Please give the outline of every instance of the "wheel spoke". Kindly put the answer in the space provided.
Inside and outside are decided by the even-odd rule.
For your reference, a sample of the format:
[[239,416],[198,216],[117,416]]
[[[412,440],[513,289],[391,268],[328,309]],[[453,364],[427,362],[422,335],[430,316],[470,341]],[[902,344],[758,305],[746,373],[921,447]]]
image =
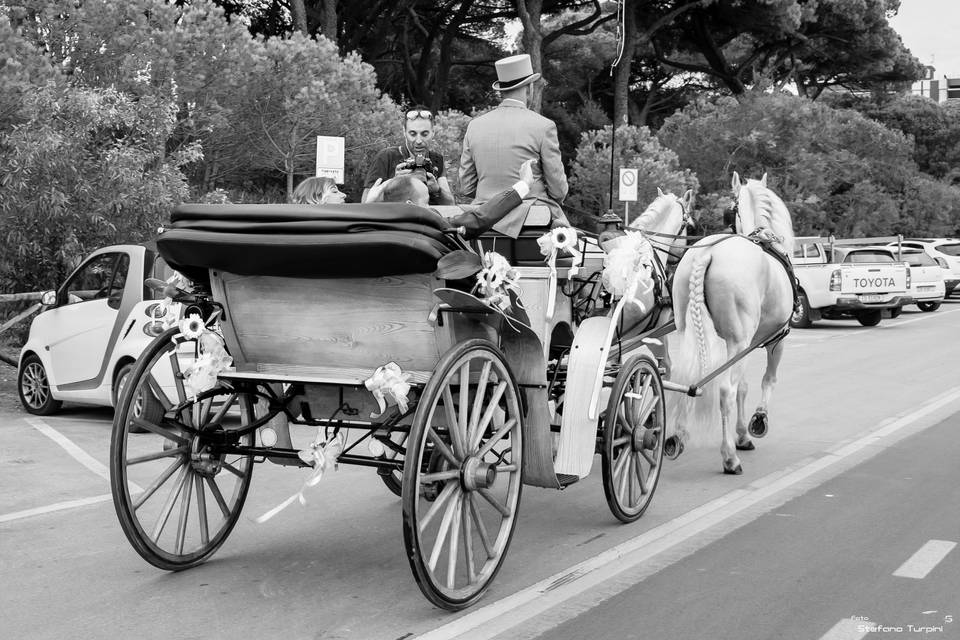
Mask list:
[[654,395],[650,397],[649,401],[645,400],[644,404],[640,413],[637,424],[638,428],[644,426],[655,408],[658,404],[661,397]]
[[504,517],[510,517],[511,513],[510,506],[499,503],[494,495],[487,489],[483,488],[480,488],[476,491],[492,506]]
[[624,431],[631,435],[633,431],[633,427],[630,423],[626,415],[626,410],[625,406],[626,402],[621,402],[617,408],[617,422]]
[[202,480],[199,474],[194,474],[195,488],[197,496],[197,505],[201,538],[201,545],[206,546],[209,542],[209,533],[206,508],[205,493],[203,486]]
[[180,445],[187,445],[191,440],[170,429],[139,418],[134,417],[130,419],[130,424],[163,437]]
[[471,517],[469,512],[468,497],[462,494],[460,497],[461,502],[460,511],[461,516],[464,547],[464,553],[466,561],[466,568],[468,584],[472,584],[475,580],[475,564],[471,522]]
[[476,456],[481,459],[490,452],[495,445],[510,431],[516,426],[516,418],[511,418],[480,448]]
[[614,439],[613,444],[615,449],[619,448],[628,443],[632,441],[632,436],[625,436],[618,438]]
[[495,554],[491,544],[490,539],[480,513],[475,494],[469,492],[466,496],[469,502],[471,516],[477,529],[477,532],[489,560],[495,558]]
[[[632,478],[628,479],[629,503],[630,506],[634,506],[637,502],[635,497],[636,489],[636,484],[634,483]],[[628,464],[629,468],[627,476],[631,475],[635,471],[639,472],[640,471],[638,462],[635,456],[631,453],[629,453],[630,461]]]
[[650,465],[652,467],[656,467],[657,463],[649,454],[646,450],[642,450],[638,452]]
[[125,465],[130,466],[150,461],[186,454],[189,450],[189,446],[184,445],[173,449],[161,451],[156,453],[148,454],[127,460]]
[[[453,499],[452,504],[447,505],[440,524],[428,564],[431,572],[435,571],[439,556],[446,541],[452,520],[455,514],[457,501]],[[452,495],[460,494],[456,484],[451,483],[454,488]]]
[[161,405],[165,414],[173,406],[166,394],[155,378],[152,373],[147,373],[145,377],[145,382],[150,391]]
[[459,420],[449,385],[444,387],[443,394],[443,402],[445,411],[447,426],[454,452],[459,459],[465,457],[464,449],[458,427]]
[[182,492],[181,507],[179,516],[178,527],[175,545],[177,554],[182,555],[186,536],[186,532],[192,493],[191,489],[193,484],[192,479],[193,472],[188,469],[187,475],[184,482],[184,489]]
[[450,464],[456,467],[460,467],[461,461],[454,454],[435,431],[431,427],[427,433],[428,437],[443,457],[447,459]]
[[615,459],[613,471],[613,476],[615,479],[619,477],[622,472],[624,466],[626,462],[627,454],[623,453]]
[[432,473],[424,474],[420,475],[420,481],[423,483],[429,483],[450,480],[459,478],[460,472],[459,468]]
[[[638,455],[635,460],[635,464],[636,476],[639,483],[642,494],[645,495],[649,492],[647,481],[647,473],[644,472],[643,466]],[[653,466],[649,472],[653,473]]]
[[462,501],[463,495],[459,491],[455,498],[452,506],[453,516],[450,531],[449,542],[447,574],[447,589],[454,589],[456,574],[456,568],[459,554],[460,530],[462,516],[461,515]]
[[471,410],[466,439],[471,451],[477,446],[474,442],[479,442],[477,434],[480,417],[486,390],[493,361],[485,360],[478,382],[473,405]]
[[228,518],[230,514],[230,509],[225,500],[214,478],[206,477],[205,479],[224,517]]
[[470,409],[469,395],[470,385],[470,362],[468,359],[461,367],[459,373],[460,386],[459,391],[458,424],[458,431],[457,438],[453,441],[460,444],[461,448],[461,457],[467,456],[468,434],[468,425]]
[[471,450],[476,448],[482,439],[482,435],[486,430],[492,418],[507,387],[507,381],[500,381],[494,391],[476,431],[473,435],[473,440],[471,443]]
[[457,482],[448,482],[445,486],[428,511],[420,521],[418,526],[421,534],[423,533],[431,521],[453,494],[457,487]]
[[625,464],[620,465],[620,470],[619,474],[615,472],[615,476],[617,484],[617,495],[621,497],[621,501],[626,498],[625,494],[631,473],[630,464],[631,457],[628,453],[624,453],[621,457]]
[[229,409],[235,404],[237,397],[237,393],[231,393],[210,422],[208,426],[219,426]]
[[177,478],[159,515],[153,531],[152,539],[155,543],[159,543],[159,539],[172,511],[173,507],[183,488],[188,475],[189,467],[185,464],[181,469],[180,473]]
[[133,507],[134,511],[140,508],[159,488],[168,479],[186,462],[185,456],[172,462],[162,474],[155,479],[133,503]]
[[224,469],[242,479],[245,473],[238,469],[232,464],[224,461],[221,466]]

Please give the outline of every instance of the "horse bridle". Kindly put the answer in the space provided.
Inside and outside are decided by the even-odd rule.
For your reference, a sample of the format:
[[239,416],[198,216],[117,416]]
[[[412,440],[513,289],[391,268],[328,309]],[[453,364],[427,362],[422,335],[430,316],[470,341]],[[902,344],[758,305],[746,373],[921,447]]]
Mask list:
[[665,252],[669,257],[667,261],[668,265],[675,264],[680,260],[687,247],[684,247],[679,253],[675,253],[672,249],[674,245],[670,242],[662,242],[655,239],[658,238],[665,238],[672,240],[683,239],[688,242],[692,239],[699,239],[705,236],[696,237],[689,234],[694,228],[694,222],[682,199],[678,199],[681,209],[682,215],[680,228],[677,234],[672,234],[640,230],[644,235],[650,238],[650,242],[655,247]]

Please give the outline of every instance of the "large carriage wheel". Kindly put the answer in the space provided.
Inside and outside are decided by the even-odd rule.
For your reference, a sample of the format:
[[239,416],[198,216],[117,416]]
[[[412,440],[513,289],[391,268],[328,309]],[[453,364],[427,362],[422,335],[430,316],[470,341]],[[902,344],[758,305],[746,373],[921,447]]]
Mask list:
[[436,605],[453,611],[469,606],[483,594],[502,565],[516,524],[522,484],[522,417],[516,383],[499,350],[487,340],[473,339],[455,346],[442,357],[420,399],[408,440],[402,485],[403,525],[405,544],[413,573],[424,595]]
[[[254,419],[253,400],[249,395],[221,386],[193,401],[187,398],[179,375],[193,359],[195,341],[182,341],[176,326],[155,339],[141,357],[129,378],[115,413],[110,452],[111,485],[114,504],[122,529],[135,550],[151,564],[166,570],[181,570],[200,564],[223,543],[236,523],[246,496],[252,473],[253,456],[224,453],[217,448],[218,441],[249,446],[253,445],[253,434],[235,435],[230,434]],[[137,399],[142,397],[157,401],[163,410],[159,419],[137,412]],[[200,431],[201,435],[190,434],[184,426]]]
[[636,354],[622,366],[611,391],[608,407],[604,417],[602,451],[602,474],[604,491],[608,505],[615,517],[624,522],[633,522],[643,514],[653,497],[662,467],[665,426],[664,391],[656,362],[648,355]]

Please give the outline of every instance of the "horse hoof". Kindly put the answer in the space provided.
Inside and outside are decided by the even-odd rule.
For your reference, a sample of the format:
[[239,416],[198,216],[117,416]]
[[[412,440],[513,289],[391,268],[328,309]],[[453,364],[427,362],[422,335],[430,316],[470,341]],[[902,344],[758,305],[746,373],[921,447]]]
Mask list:
[[731,475],[741,475],[743,472],[741,464],[737,464],[736,467],[731,468],[724,464],[724,468],[723,470],[724,474]]
[[755,445],[748,437],[744,437],[738,440],[736,444],[736,449],[742,451],[751,451],[755,450]]
[[683,451],[684,447],[682,441],[676,436],[671,436],[665,440],[663,446],[663,455],[671,460],[677,459]]
[[748,426],[748,434],[757,438],[762,438],[767,434],[768,426],[767,413],[756,412],[753,416]]

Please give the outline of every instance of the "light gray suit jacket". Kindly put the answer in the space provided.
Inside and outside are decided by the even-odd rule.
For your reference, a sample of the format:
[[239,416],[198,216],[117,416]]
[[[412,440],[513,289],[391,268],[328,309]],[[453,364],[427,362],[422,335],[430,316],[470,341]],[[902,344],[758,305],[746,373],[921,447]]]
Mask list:
[[495,110],[473,119],[469,124],[464,138],[459,172],[460,190],[463,195],[473,197],[474,204],[483,203],[506,190],[519,180],[519,166],[530,158],[539,160],[539,168],[530,192],[523,202],[492,228],[516,239],[532,204],[543,204],[549,207],[555,224],[568,224],[559,205],[567,195],[568,187],[561,159],[555,123],[515,101],[505,100]]

